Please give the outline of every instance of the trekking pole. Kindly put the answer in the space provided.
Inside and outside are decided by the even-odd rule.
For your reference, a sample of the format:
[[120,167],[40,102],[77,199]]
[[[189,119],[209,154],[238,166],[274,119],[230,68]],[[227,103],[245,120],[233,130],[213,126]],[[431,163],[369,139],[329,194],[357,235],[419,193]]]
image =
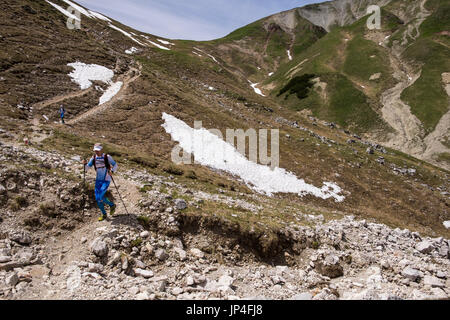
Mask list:
[[111,178],[115,187],[124,206],[126,212],[129,216],[129,213],[124,202],[116,184],[112,175],[110,175]]

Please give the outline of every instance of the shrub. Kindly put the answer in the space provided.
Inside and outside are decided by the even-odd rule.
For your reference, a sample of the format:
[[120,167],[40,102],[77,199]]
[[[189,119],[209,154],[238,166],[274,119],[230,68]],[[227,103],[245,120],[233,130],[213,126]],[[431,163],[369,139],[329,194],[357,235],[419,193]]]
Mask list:
[[158,162],[154,159],[150,158],[147,158],[136,156],[132,157],[129,160],[135,163],[143,166],[152,168],[153,169],[157,167],[158,166]]
[[148,228],[150,224],[150,218],[146,216],[142,215],[137,218],[138,222],[145,228]]
[[137,238],[137,239],[131,241],[131,246],[134,247],[138,247],[142,244],[143,240],[141,238]]
[[175,175],[179,175],[180,176],[184,174],[184,170],[174,165],[170,165],[172,164],[165,166],[163,169],[164,172]]
[[290,95],[295,93],[300,100],[304,99],[308,97],[309,89],[313,87],[314,83],[310,80],[316,76],[312,74],[303,74],[305,75],[295,77],[283,88],[282,88],[277,96],[281,96],[283,94],[287,92],[286,98]]
[[190,179],[194,179],[193,180],[197,179],[197,175],[196,174],[193,170],[189,170],[186,174],[186,177]]
[[24,207],[28,205],[28,202],[26,198],[21,196],[19,196],[15,198],[15,202],[19,208],[20,208]]
[[56,207],[54,202],[46,202],[41,204],[40,203],[39,209],[41,214],[46,215],[44,216],[54,217],[55,215],[55,213]]

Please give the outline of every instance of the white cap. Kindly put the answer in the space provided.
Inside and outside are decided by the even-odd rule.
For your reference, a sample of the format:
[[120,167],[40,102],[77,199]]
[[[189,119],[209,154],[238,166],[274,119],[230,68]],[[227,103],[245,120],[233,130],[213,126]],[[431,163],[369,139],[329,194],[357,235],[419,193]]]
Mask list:
[[92,150],[97,151],[102,151],[103,148],[101,144],[95,144],[94,149]]

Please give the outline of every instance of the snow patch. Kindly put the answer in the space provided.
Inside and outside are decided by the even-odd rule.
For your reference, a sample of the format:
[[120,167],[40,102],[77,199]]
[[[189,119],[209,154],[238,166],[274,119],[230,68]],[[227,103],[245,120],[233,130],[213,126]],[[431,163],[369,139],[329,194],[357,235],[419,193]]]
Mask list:
[[150,40],[148,40],[151,44],[159,48],[160,49],[166,50],[170,51],[171,49],[168,48],[158,44]]
[[448,221],[444,221],[443,224],[444,225],[446,229],[450,229],[450,220]]
[[156,40],[165,45],[175,45],[175,44],[165,40],[159,39]]
[[288,57],[291,62],[293,59],[291,55],[290,50],[287,50]]
[[119,92],[122,87],[123,84],[124,83],[119,81],[111,85],[104,93],[100,98],[99,103],[99,105],[101,105],[109,101]]
[[129,33],[115,26],[110,23],[109,26],[110,27],[113,29],[114,29],[120,32],[131,39],[132,40],[142,46],[147,46],[141,42],[137,40]]
[[96,18],[104,21],[111,22],[113,22],[110,19],[104,16],[99,13],[89,10],[89,13]]
[[275,73],[273,72],[272,72],[267,75],[270,77]]
[[90,18],[93,18],[93,14],[92,16],[87,10],[76,4],[68,0],[61,0],[63,1],[67,4],[72,7],[78,11],[82,14]]
[[53,3],[47,0],[45,1],[55,8],[66,16],[72,19],[74,19],[78,21],[82,21],[80,19],[66,10],[60,6]]
[[165,130],[185,151],[194,155],[196,161],[202,165],[225,171],[238,177],[245,182],[247,186],[257,192],[269,195],[276,193],[294,193],[302,196],[310,194],[323,199],[334,198],[336,202],[341,202],[346,198],[340,194],[342,189],[334,183],[330,182],[324,182],[322,188],[318,188],[313,185],[305,183],[304,179],[299,179],[292,173],[277,167],[272,170],[270,167],[261,165],[248,160],[231,145],[204,128],[198,129],[194,129],[190,127],[184,122],[164,112],[162,117],[165,122],[162,126]]
[[211,58],[218,64],[220,64],[216,59],[215,57],[210,54],[207,53],[203,51],[202,50],[195,47],[192,48],[207,55]]
[[256,87],[259,84],[257,83],[252,83],[249,79],[248,81],[255,92],[255,93],[264,97],[265,97],[265,96],[260,89]]
[[93,64],[88,65],[80,62],[70,63],[67,65],[76,69],[69,74],[72,79],[72,81],[78,83],[82,90],[87,89],[92,85],[92,81],[101,81],[106,83],[110,83],[114,75],[113,71],[105,67],[99,65]]
[[137,48],[133,47],[127,50],[125,50],[125,53],[128,54],[132,54],[137,52],[138,50]]

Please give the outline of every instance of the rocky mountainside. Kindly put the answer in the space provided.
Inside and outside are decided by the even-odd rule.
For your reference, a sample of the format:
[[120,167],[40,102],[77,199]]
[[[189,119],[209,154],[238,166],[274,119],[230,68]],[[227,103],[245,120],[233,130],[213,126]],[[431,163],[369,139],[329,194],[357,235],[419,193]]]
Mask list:
[[[434,141],[445,144],[446,119],[442,118],[428,136],[408,139],[411,129],[395,136],[396,122],[411,119],[411,115],[396,111],[404,109],[414,115],[413,102],[420,98],[404,93],[411,87],[414,93],[426,92],[421,77],[432,83],[446,65],[446,36],[441,29],[447,1],[419,1],[405,9],[405,1],[390,1],[383,9],[383,31],[365,32],[363,1],[354,1],[345,15],[341,8],[347,1],[336,1],[278,14],[246,26],[221,39],[205,42],[171,40],[140,32],[68,0],[9,0],[1,2],[0,106],[0,299],[233,299],[256,298],[293,299],[438,299],[450,297],[449,272],[449,171],[398,151],[412,141],[430,146],[429,155],[445,150]],[[202,121],[204,128],[218,128],[224,135],[227,129],[280,129],[280,169],[270,173],[262,166],[241,158],[245,170],[234,170],[195,151],[196,164],[173,164],[171,157],[174,146],[185,142],[194,126],[194,121]],[[93,194],[93,174],[89,171],[84,185],[81,158],[90,157],[95,142],[102,142],[107,153],[117,159],[120,169],[115,178],[126,207],[113,185],[108,194],[118,205],[117,214],[100,224]],[[80,29],[67,29],[67,18],[73,18],[69,5],[80,12]],[[305,13],[318,11],[334,12],[322,25]],[[436,60],[427,62],[419,44],[432,46]],[[67,110],[66,125],[59,124],[57,112],[61,103]],[[208,150],[218,148],[217,138],[209,138]],[[267,174],[270,179],[254,179],[253,173]],[[383,132],[386,144],[380,143]]]

